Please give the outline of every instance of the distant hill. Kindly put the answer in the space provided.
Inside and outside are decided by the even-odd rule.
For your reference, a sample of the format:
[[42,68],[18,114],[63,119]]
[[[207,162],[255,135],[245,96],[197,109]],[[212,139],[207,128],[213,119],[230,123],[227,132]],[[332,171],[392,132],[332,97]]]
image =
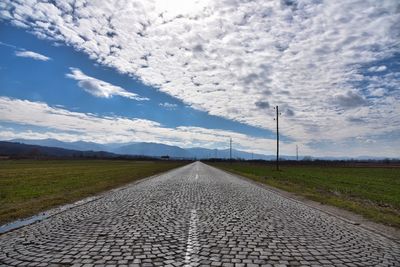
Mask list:
[[108,151],[110,152],[107,146],[100,144],[92,142],[79,141],[75,142],[66,142],[55,139],[13,139],[8,141],[13,142],[15,142],[33,145],[45,146],[50,147],[55,147],[74,150],[87,151]]
[[135,143],[121,146],[117,148],[112,149],[112,151],[119,154],[132,155],[158,156],[159,157],[168,155],[172,157],[179,158],[189,158],[193,157],[188,151],[179,147],[155,143],[148,143],[142,142],[144,143]]
[[[73,153],[82,152],[104,151],[99,153],[108,153],[115,156],[122,155],[155,157],[168,156],[172,158],[202,159],[217,158],[228,159],[230,155],[229,149],[210,149],[197,147],[193,148],[184,148],[164,144],[147,142],[127,143],[118,143],[102,144],[91,142],[80,141],[74,142],[66,142],[55,139],[14,139],[7,142],[15,142],[30,145],[36,145],[50,148],[62,148],[66,150],[73,150]],[[232,151],[232,156],[234,159],[259,160],[274,160],[276,156],[274,155],[266,155],[246,152],[234,149]],[[309,159],[330,160],[348,160],[352,159],[357,160],[381,160],[385,158],[379,157],[363,156],[351,158],[352,157],[315,157],[305,156]],[[280,158],[288,160],[296,160],[295,156],[280,155]],[[57,154],[55,149],[53,155]],[[66,153],[59,150],[61,154]],[[302,155],[300,159],[305,158]]]
[[[197,158],[229,158],[230,156],[230,150],[228,149],[216,149],[194,148],[188,148],[187,150],[193,155]],[[250,160],[251,159],[255,159],[270,160],[275,158],[275,156],[273,155],[266,155],[254,153],[251,153],[234,149],[232,151],[232,158],[237,158]]]
[[[80,141],[76,142],[65,142],[54,139],[43,139],[39,140],[21,139],[13,139],[12,142],[18,142],[27,144],[56,147],[67,149],[86,151],[87,150],[99,151],[100,150],[123,155],[138,155],[158,157],[169,155],[168,156],[176,158],[191,158],[204,159],[217,157],[218,158],[229,158],[229,149],[222,149],[190,148],[184,148],[164,144],[147,142],[111,144],[99,144],[97,143]],[[267,160],[274,159],[275,155],[269,155],[255,154],[233,149],[232,154],[232,158],[251,159],[262,159]]]
[[13,142],[0,141],[0,156],[8,156],[20,158],[41,158],[45,157],[68,158],[79,158],[83,157],[94,158],[114,158],[119,156],[113,153],[101,151],[85,151],[73,150],[55,147],[42,146],[36,145],[31,145]]

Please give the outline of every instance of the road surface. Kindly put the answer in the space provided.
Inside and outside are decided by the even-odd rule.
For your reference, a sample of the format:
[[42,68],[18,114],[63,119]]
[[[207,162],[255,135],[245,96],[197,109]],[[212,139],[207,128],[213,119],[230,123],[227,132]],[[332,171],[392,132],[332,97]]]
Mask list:
[[66,211],[44,220],[7,233],[0,236],[0,265],[10,266],[118,266],[298,266],[400,266],[400,249],[399,244],[384,237],[300,203],[286,198],[246,181],[201,163],[197,162],[114,192],[109,192],[102,198]]

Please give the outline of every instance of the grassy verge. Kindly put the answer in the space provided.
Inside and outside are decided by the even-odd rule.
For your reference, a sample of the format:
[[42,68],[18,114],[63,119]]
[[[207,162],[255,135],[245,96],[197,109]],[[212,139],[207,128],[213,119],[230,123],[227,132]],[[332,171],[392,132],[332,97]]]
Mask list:
[[6,160],[0,162],[0,224],[5,223],[23,217],[29,216],[56,206],[67,203],[70,203],[83,198],[130,182],[184,165],[184,162],[163,161],[159,162],[143,161],[108,160]]
[[247,177],[256,181],[306,197],[312,200],[346,209],[359,214],[376,222],[382,223],[399,228],[400,228],[400,168],[380,167],[349,167],[327,166],[282,166],[281,171],[276,171],[273,165],[258,163],[236,163],[231,164],[227,163],[212,163],[213,166]]

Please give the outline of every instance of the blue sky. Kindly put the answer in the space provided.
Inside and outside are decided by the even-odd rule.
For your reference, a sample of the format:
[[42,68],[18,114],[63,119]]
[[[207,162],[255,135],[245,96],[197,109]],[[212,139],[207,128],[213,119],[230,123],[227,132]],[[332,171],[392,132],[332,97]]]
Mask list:
[[[224,129],[259,136],[273,137],[274,133],[270,131],[210,115],[186,105],[180,100],[159,91],[155,88],[145,85],[138,80],[126,74],[120,74],[114,69],[100,65],[88,58],[88,56],[65,45],[55,46],[49,41],[39,39],[23,30],[3,23],[1,30],[0,40],[3,44],[0,48],[0,56],[2,60],[0,64],[1,72],[0,80],[1,86],[1,95],[9,97],[44,102],[52,106],[60,105],[72,110],[87,113],[94,113],[103,116],[112,115],[126,117],[132,117],[157,121],[167,127],[188,126],[193,126]],[[109,98],[103,98],[95,97],[81,89],[75,80],[66,77],[71,67],[80,69],[89,76],[98,78],[149,99],[148,101],[132,101],[131,99],[118,96]],[[51,58],[48,62],[29,58],[16,56],[16,52],[21,50],[33,51]],[[177,106],[162,105],[167,103]]]
[[399,81],[400,75],[399,14],[393,11],[397,1],[384,1],[379,5],[366,1],[349,1],[341,3],[298,1],[291,2],[217,3],[206,1],[188,1],[182,4],[175,0],[166,3],[156,0],[129,4],[119,9],[117,3],[89,3],[80,6],[66,1],[62,3],[17,3],[6,1],[0,5],[0,138],[4,140],[16,138],[55,138],[66,141],[86,140],[102,143],[151,141],[187,147],[202,146],[212,148],[226,148],[230,136],[238,149],[268,154],[274,154],[275,123],[273,106],[280,105],[281,112],[282,154],[294,155],[296,144],[304,154],[319,156],[348,156],[369,155],[398,157],[400,130]]

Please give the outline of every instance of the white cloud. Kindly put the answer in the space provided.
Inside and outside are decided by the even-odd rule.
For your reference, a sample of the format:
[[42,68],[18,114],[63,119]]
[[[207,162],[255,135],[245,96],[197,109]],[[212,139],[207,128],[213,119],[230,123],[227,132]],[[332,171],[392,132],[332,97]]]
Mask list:
[[387,68],[385,65],[380,65],[382,66],[374,66],[369,68],[368,71],[373,72],[382,72],[388,69]]
[[[40,3],[36,1],[7,1],[1,8],[0,17],[22,27],[27,27],[39,36],[68,44],[85,53],[102,64],[116,68],[120,72],[138,77],[144,82],[182,100],[185,104],[217,116],[273,130],[273,110],[267,106],[282,105],[293,116],[281,116],[282,133],[301,143],[313,142],[317,139],[338,142],[355,135],[366,136],[375,131],[400,129],[400,117],[392,115],[400,113],[399,75],[391,71],[389,65],[384,73],[382,66],[376,68],[382,76],[374,77],[362,75],[366,67],[393,56],[400,49],[398,41],[400,37],[398,4],[397,0],[373,1],[350,0],[330,1],[301,0],[288,2],[282,1],[183,1],[170,1],[166,4],[156,1],[101,1]],[[362,113],[366,123],[355,125],[345,118],[356,113]],[[375,91],[383,86],[386,91],[385,95]]]
[[158,105],[167,109],[175,109],[177,108],[177,104],[170,103],[167,102],[161,103]]
[[335,96],[333,101],[338,105],[343,108],[348,109],[350,109],[365,105],[367,104],[367,101],[360,95],[354,92],[350,91],[349,91],[344,94],[340,94]]
[[0,41],[0,45],[10,48],[15,49],[19,49],[17,47],[11,44],[5,43]]
[[[236,132],[218,129],[211,129],[189,126],[181,126],[174,128],[166,127],[154,121],[142,119],[113,116],[100,116],[88,113],[75,112],[59,107],[52,107],[44,103],[0,97],[0,122],[29,126],[36,126],[30,130],[21,130],[20,128],[4,127],[0,126],[0,140],[7,140],[17,138],[39,139],[52,138],[67,141],[76,141],[81,140],[102,143],[137,142],[155,142],[186,147],[225,148],[229,146],[229,138],[233,139],[235,148],[250,152],[269,154],[274,154],[276,144],[274,139],[256,137]],[[396,137],[394,142],[388,139],[383,143],[375,143],[371,146],[372,141],[368,141],[367,147],[365,140],[371,140],[361,136],[356,130],[352,135],[357,137],[356,142],[332,142],[328,141],[322,149],[315,147],[314,143],[300,145],[301,155],[328,156],[343,156],[343,152],[351,148],[351,152],[347,156],[367,155],[373,151],[373,155],[388,156],[398,156],[398,147],[400,139]],[[285,155],[294,155],[296,146],[290,142],[282,141],[281,146],[281,153]],[[387,133],[396,133],[396,127],[380,129],[373,134],[387,136]],[[353,118],[349,117],[354,122],[354,118],[363,118],[362,113],[356,113]]]
[[24,50],[25,51],[16,51],[15,54],[16,56],[21,57],[30,58],[36,60],[42,61],[46,61],[51,60],[51,58],[38,53],[32,51],[28,51]]
[[78,81],[78,85],[82,88],[87,92],[95,96],[103,98],[110,98],[113,96],[120,96],[128,98],[135,100],[148,100],[148,98],[139,97],[136,93],[129,92],[121,87],[117,86],[101,80],[91,77],[85,74],[80,70],[76,68],[70,68],[71,73],[66,74],[67,77]]
[[376,88],[372,89],[370,94],[371,96],[380,97],[384,96],[386,91],[384,88]]
[[[52,107],[44,103],[17,99],[13,99],[5,97],[0,97],[0,122],[14,123],[39,127],[43,127],[46,131],[44,132],[27,131],[29,132],[6,130],[0,131],[0,138],[6,139],[17,138],[54,138],[67,141],[74,141],[78,140],[93,141],[101,143],[130,142],[156,142],[187,147],[201,146],[204,147],[212,147],[218,144],[227,143],[230,137],[245,150],[257,152],[269,153],[273,153],[274,144],[274,140],[261,138],[256,138],[240,133],[224,130],[182,126],[174,128],[168,128],[154,121],[142,119],[120,117],[112,116],[97,116],[93,114],[74,112],[58,107]],[[282,147],[286,147],[285,142]]]

